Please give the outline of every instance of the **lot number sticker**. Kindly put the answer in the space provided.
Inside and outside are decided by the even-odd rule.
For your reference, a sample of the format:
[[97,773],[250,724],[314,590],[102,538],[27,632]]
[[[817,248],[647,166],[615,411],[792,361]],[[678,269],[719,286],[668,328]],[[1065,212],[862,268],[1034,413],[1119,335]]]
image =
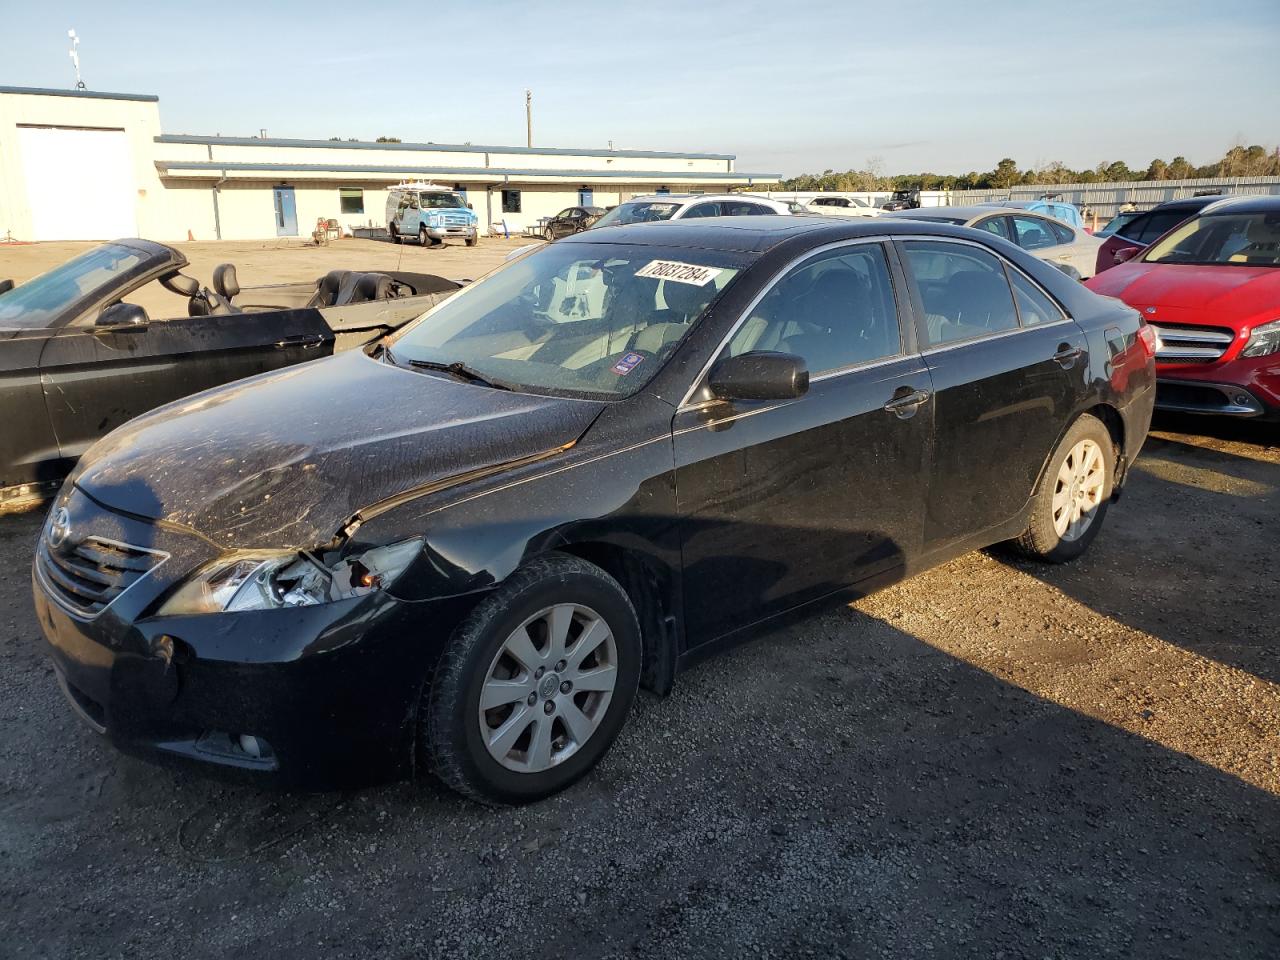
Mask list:
[[648,263],[635,274],[638,277],[662,279],[701,287],[712,281],[722,273],[723,269],[674,261],[655,260]]

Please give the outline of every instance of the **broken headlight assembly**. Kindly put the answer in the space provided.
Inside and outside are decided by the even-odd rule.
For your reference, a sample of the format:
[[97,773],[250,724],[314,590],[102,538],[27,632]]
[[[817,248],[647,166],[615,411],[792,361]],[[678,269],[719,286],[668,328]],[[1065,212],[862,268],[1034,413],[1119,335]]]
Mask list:
[[1240,357],[1257,357],[1266,356],[1280,352],[1280,318],[1253,328],[1248,342],[1241,352]]
[[412,539],[348,556],[330,566],[310,552],[242,554],[212,562],[196,572],[163,603],[158,612],[162,616],[265,610],[321,604],[364,595],[389,587],[421,551],[421,539]]

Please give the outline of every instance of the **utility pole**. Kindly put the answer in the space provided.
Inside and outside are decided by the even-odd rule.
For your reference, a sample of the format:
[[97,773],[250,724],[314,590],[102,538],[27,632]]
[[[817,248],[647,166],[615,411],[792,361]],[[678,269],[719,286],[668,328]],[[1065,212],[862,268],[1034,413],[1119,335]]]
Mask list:
[[67,34],[71,44],[69,56],[73,63],[76,76],[76,90],[85,90],[86,86],[82,79],[80,69],[80,60],[78,50],[80,44],[80,40],[74,29],[70,29]]
[[532,97],[531,90],[526,89],[525,93],[526,111],[527,143],[528,147],[532,148],[532,133],[531,110],[531,105]]

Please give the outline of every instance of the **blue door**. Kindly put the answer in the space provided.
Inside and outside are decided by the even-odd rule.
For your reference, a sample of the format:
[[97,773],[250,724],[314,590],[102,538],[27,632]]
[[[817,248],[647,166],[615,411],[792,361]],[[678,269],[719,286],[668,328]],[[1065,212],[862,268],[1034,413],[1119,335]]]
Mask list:
[[298,231],[294,187],[275,187],[274,192],[274,204],[277,232],[277,236],[298,236]]

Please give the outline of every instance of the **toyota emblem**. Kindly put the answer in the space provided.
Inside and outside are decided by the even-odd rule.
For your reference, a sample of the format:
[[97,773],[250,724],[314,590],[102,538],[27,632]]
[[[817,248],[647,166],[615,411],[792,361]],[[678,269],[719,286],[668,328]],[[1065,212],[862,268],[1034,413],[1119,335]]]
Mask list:
[[48,534],[48,539],[50,546],[57,548],[67,541],[71,531],[71,525],[69,511],[64,507],[60,507],[53,513]]
[[1149,306],[1145,309],[1145,313],[1149,315],[1154,315],[1156,312],[1156,306]]

